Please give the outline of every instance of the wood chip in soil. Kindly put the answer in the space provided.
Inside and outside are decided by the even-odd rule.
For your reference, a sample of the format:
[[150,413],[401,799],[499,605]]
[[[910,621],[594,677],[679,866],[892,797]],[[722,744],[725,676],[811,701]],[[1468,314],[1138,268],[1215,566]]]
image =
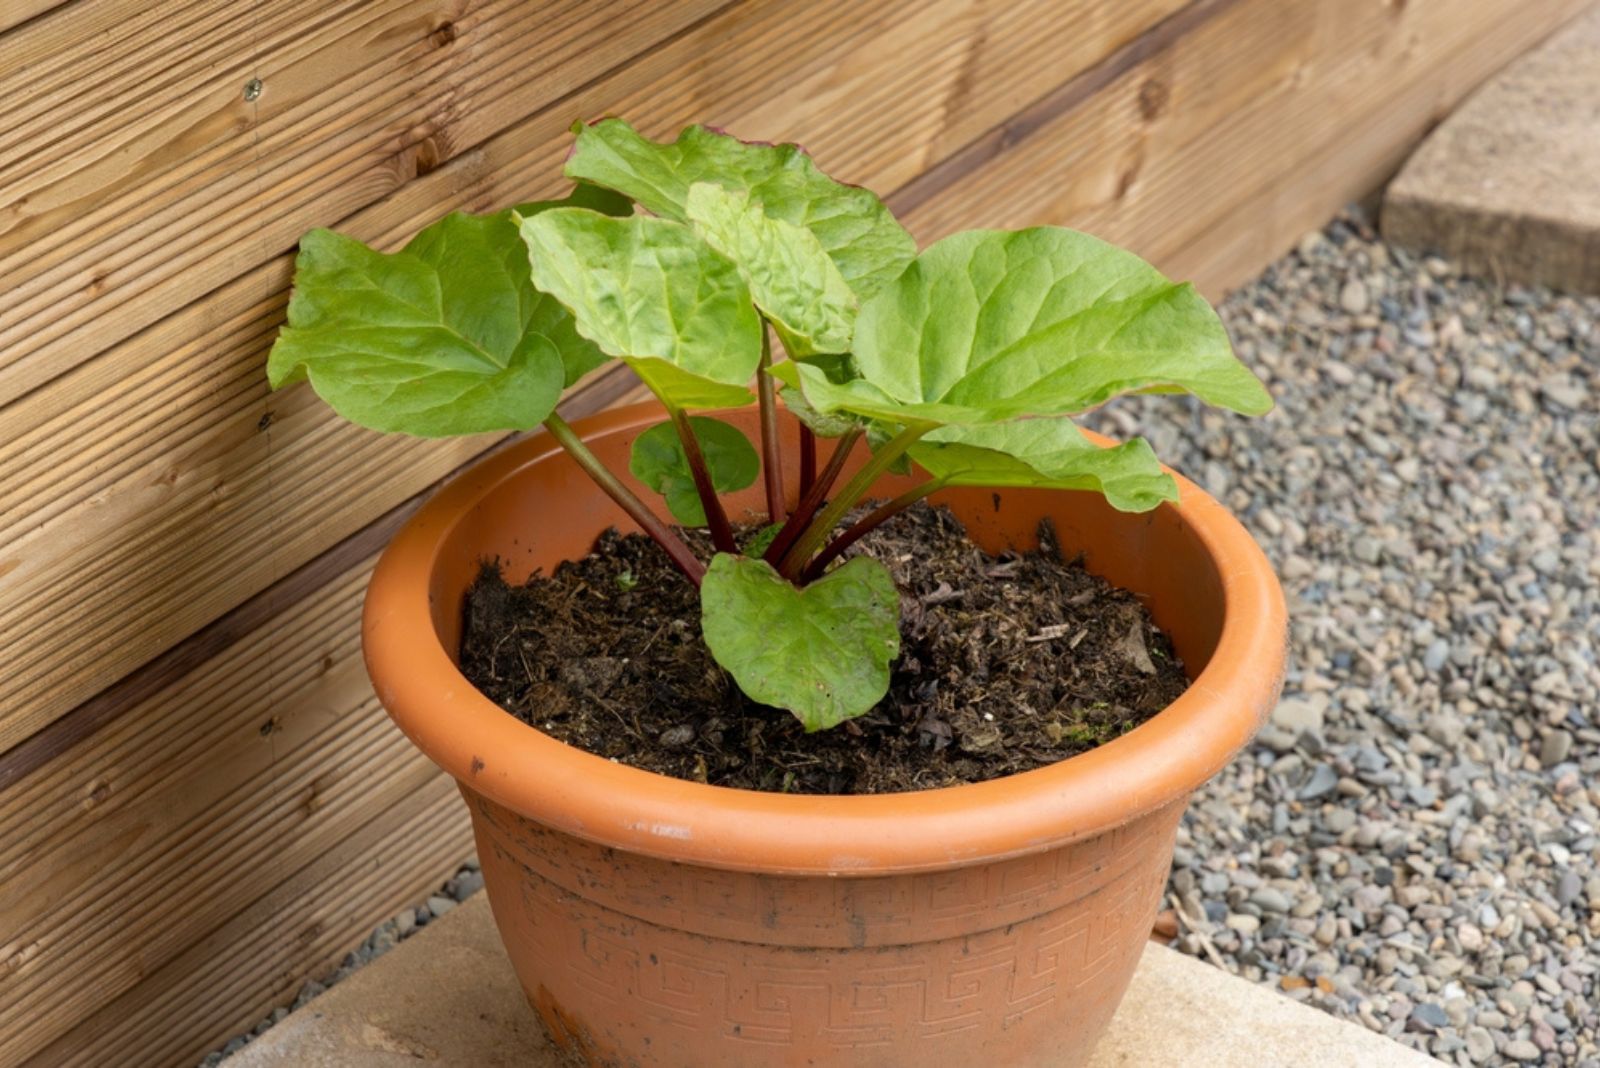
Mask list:
[[[1122,735],[1171,703],[1189,685],[1181,664],[1138,600],[1062,558],[1046,525],[1038,551],[992,557],[976,548],[949,512],[919,504],[866,538],[862,550],[886,563],[901,590],[902,650],[886,698],[870,712],[837,728],[807,735],[790,714],[750,702],[711,657],[700,636],[698,595],[648,537],[606,532],[591,555],[514,588],[489,564],[467,595],[461,662],[466,678],[508,712],[568,744],[642,769],[715,785],[811,794],[863,794],[918,790],[982,781],[1046,766]],[[698,553],[710,555],[703,537],[690,533]]]

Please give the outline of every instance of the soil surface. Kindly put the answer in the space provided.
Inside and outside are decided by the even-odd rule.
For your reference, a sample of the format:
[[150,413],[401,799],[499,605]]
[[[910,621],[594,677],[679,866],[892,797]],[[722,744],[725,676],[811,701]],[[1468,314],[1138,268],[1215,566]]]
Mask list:
[[1045,766],[1118,737],[1170,704],[1189,685],[1181,665],[1136,598],[1060,558],[1050,529],[1042,529],[1040,551],[992,557],[975,548],[949,513],[920,505],[884,524],[862,548],[888,565],[902,593],[902,648],[886,698],[870,712],[837,728],[807,735],[791,715],[749,701],[713,660],[700,637],[698,596],[651,540],[641,535],[602,534],[592,555],[512,588],[488,565],[467,596],[461,670],[478,688],[508,711],[566,743],[626,764],[688,780],[769,791],[840,794],[897,792],[981,781]]

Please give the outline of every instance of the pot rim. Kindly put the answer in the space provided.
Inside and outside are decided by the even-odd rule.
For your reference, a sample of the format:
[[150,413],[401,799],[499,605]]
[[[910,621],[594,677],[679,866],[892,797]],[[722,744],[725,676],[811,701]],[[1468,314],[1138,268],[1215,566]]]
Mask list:
[[[812,875],[875,875],[939,870],[1040,852],[1107,831],[1184,797],[1216,773],[1245,744],[1273,708],[1282,683],[1287,620],[1281,587],[1267,559],[1243,527],[1223,506],[1179,474],[1180,515],[1214,562],[1224,590],[1224,623],[1209,663],[1179,698],[1136,729],[1099,747],[1049,766],[990,781],[913,792],[843,796],[787,795],[689,782],[619,764],[560,742],[503,711],[467,682],[435,634],[428,589],[438,554],[464,514],[520,471],[562,451],[547,434],[539,433],[489,456],[450,481],[409,519],[384,551],[368,587],[363,616],[363,653],[379,699],[397,724],[425,754],[469,789],[555,829],[612,847],[668,860],[726,869]],[[573,425],[586,438],[659,421],[663,409],[649,401],[603,411]]]

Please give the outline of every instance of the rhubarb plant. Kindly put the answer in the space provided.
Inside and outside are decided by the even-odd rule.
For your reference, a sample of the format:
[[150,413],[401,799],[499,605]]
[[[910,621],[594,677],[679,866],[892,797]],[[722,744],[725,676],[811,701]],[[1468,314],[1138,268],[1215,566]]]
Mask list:
[[[921,250],[874,193],[827,178],[798,146],[751,143],[696,125],[668,144],[651,141],[617,118],[579,126],[564,173],[576,183],[569,196],[484,215],[448,214],[391,254],[323,229],[302,238],[287,321],[267,360],[273,388],[304,380],[345,419],[373,429],[428,437],[543,428],[700,589],[703,636],[711,653],[751,700],[793,713],[808,731],[831,727],[868,711],[884,697],[899,644],[899,594],[880,562],[844,552],[896,513],[946,486],[1043,487],[1101,492],[1115,509],[1140,512],[1178,501],[1176,486],[1142,438],[1105,448],[1087,438],[1069,418],[1128,392],[1185,392],[1215,406],[1257,415],[1272,405],[1261,383],[1236,359],[1216,313],[1190,286],[1174,284],[1132,253],[1064,227],[956,233]],[[662,403],[664,420],[636,438],[627,479],[603,466],[556,410],[563,393],[585,374],[612,360],[625,362]],[[740,543],[722,497],[762,479],[766,508],[762,530]],[[789,507],[778,428],[780,403],[801,421],[798,503]],[[865,508],[872,486],[888,471],[921,473],[910,491]],[[759,442],[706,411],[758,405]],[[677,528],[707,528],[715,555],[702,561]],[[640,493],[661,495],[665,509],[651,508]]]

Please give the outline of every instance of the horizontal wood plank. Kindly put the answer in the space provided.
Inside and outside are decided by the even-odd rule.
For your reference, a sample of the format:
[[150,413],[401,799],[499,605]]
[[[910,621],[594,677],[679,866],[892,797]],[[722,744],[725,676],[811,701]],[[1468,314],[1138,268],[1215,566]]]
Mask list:
[[359,652],[359,606],[369,562],[363,562],[296,608],[120,717],[63,760],[47,765],[0,796],[0,913],[8,920],[0,942],[0,1064],[24,1059],[257,900],[299,869],[337,846],[364,824],[435,777],[436,771],[385,718],[369,690]]
[[[1323,188],[1362,191],[1383,175],[1369,166],[1338,164],[1347,143],[1385,144],[1388,158],[1398,159],[1450,105],[1490,73],[1584,7],[1584,0],[1555,0],[1509,8],[1500,0],[1420,0],[1389,4],[1275,3],[1240,0],[1117,78],[1082,106],[1030,127],[999,160],[972,171],[964,182],[924,199],[908,215],[924,242],[969,225],[1008,227],[1049,223],[1076,226],[1130,247],[1164,267],[1173,252],[1193,243],[1222,217],[1249,218],[1251,205],[1272,201],[1277,184],[1319,159],[1336,174]],[[1322,199],[1301,214],[1326,219],[1341,203]],[[1274,236],[1273,252],[1287,247],[1299,232]],[[1269,230],[1249,223],[1257,249]],[[1271,258],[1248,257],[1252,271]]]
[[[41,732],[0,755],[0,792],[73,747],[134,705],[201,664],[249,632],[259,628],[343,572],[351,563],[377,553],[430,492],[427,488],[292,571],[85,702]],[[559,406],[563,416],[571,421],[631,399],[641,399],[648,394],[635,378],[599,371],[574,387]],[[478,456],[484,456],[521,435],[512,435]]]
[[71,1030],[23,1063],[21,1068],[189,1068],[232,1035],[247,1031],[273,1007],[288,1003],[307,977],[325,974],[379,922],[430,893],[451,875],[472,848],[468,816],[453,782],[440,774],[426,783],[161,967],[124,995],[102,1005]]
[[75,0],[6,0],[5,4],[0,4],[0,33],[8,32],[33,19],[39,18],[51,10],[66,6]]
[[[8,402],[212,290],[217,284],[285,253],[306,229],[348,215],[453,158],[630,57],[694,24],[730,0],[641,5],[627,0],[476,0],[283,0],[191,0],[179,6],[113,0],[72,6],[0,38],[0,96],[8,105],[0,119],[0,275],[8,279],[0,305],[0,404]],[[84,37],[110,14],[96,41]]]
[[[283,257],[259,267],[0,410],[0,644],[9,662],[0,679],[0,752],[17,743],[128,671],[422,488],[485,446],[487,439],[438,443],[381,437],[341,424],[302,388],[269,399],[260,371],[282,312],[289,262]],[[687,114],[772,137],[802,139],[839,175],[887,190],[925,171],[934,145],[963,143],[1003,119],[1019,100],[1038,95],[1134,38],[1178,6],[1174,0],[1108,6],[1089,0],[998,4],[978,18],[968,3],[858,5],[841,2],[739,6],[432,172],[339,224],[348,232],[391,247],[450,205],[480,209],[554,191],[573,116],[626,113],[656,134],[670,134]],[[897,81],[882,77],[880,41],[899,24],[916,31],[897,43]],[[96,575],[92,598],[77,595],[84,575]],[[104,395],[114,388],[113,419]]]
[[[1245,281],[1290,249],[1299,237],[1323,226],[1335,208],[1369,197],[1398,170],[1418,141],[1483,81],[1546,36],[1557,24],[1582,12],[1584,3],[1559,4],[1546,18],[1498,25],[1477,35],[1456,39],[1454,52],[1391,82],[1382,104],[1365,122],[1337,137],[1318,138],[1295,158],[1295,168],[1218,216],[1179,249],[1162,254],[1163,265],[1179,277],[1207,278],[1210,292],[1217,295]],[[1430,30],[1418,30],[1409,36],[1413,43]]]

